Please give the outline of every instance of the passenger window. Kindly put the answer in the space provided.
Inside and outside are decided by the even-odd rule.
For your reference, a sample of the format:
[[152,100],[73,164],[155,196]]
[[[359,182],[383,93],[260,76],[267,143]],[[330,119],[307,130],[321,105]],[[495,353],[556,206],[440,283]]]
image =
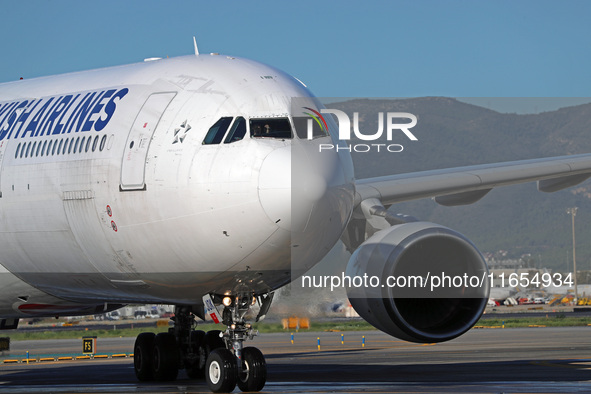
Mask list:
[[222,117],[210,128],[205,138],[201,144],[218,144],[222,141],[225,134],[232,120],[232,117]]
[[60,139],[59,145],[57,151],[58,156],[61,152],[62,147],[63,143],[63,139]]
[[291,126],[287,118],[271,118],[267,119],[250,119],[250,129],[251,137],[260,138],[267,138],[290,139],[292,138]]
[[75,154],[77,150],[80,139],[80,138],[79,136],[76,140],[73,150],[74,155]]
[[101,139],[99,150],[102,151],[103,151],[104,148],[106,143],[107,138],[105,134]]
[[18,157],[20,149],[21,149],[21,143],[19,143],[17,147],[15,155],[15,160]]
[[47,152],[48,157],[51,151],[52,152],[51,154],[53,155],[52,147],[54,147],[53,142],[55,141],[51,140],[50,140],[48,145]]
[[93,153],[96,149],[98,142],[99,137],[97,136],[96,135],[92,146],[92,151]]
[[41,156],[44,156],[46,152],[46,149],[48,141],[46,139],[43,144],[43,148],[41,150]]
[[231,127],[227,137],[224,141],[224,143],[230,143],[242,140],[246,133],[246,120],[242,117],[237,117]]
[[85,151],[85,152],[89,152],[88,151],[91,143],[92,137],[89,137],[86,144]]

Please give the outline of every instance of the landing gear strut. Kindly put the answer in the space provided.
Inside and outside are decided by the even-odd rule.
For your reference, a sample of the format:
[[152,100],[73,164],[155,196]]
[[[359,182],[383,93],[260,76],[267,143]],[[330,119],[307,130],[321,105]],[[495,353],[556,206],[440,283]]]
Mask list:
[[[211,390],[215,392],[232,391],[237,384],[242,391],[261,391],[265,384],[267,372],[265,359],[260,351],[253,347],[244,348],[243,344],[246,339],[252,339],[258,332],[253,331],[251,324],[247,323],[244,318],[249,309],[256,302],[256,298],[246,288],[236,292],[236,296],[225,296],[222,301],[224,307],[222,317],[223,324],[227,326],[227,330],[222,334],[227,347],[227,351],[222,350],[209,354],[206,365],[206,380]],[[229,359],[233,359],[233,366],[228,365]],[[260,310],[267,310],[268,306]]]
[[[174,327],[169,329],[169,333],[143,333],[137,336],[134,348],[134,368],[137,378],[141,381],[153,380],[164,381],[176,380],[179,369],[184,368],[188,376],[193,379],[205,377],[208,387],[214,392],[231,392],[237,385],[243,391],[253,392],[262,390],[266,382],[267,369],[263,354],[256,347],[243,347],[245,339],[251,339],[259,333],[253,330],[251,324],[246,322],[244,317],[256,299],[251,291],[241,290],[230,296],[214,297],[225,306],[221,315],[214,306],[213,299],[209,296],[203,297],[209,299],[217,319],[227,327],[226,331],[213,330],[206,333],[195,329],[195,317],[190,306],[179,306],[175,307]],[[261,308],[257,321],[261,319],[268,310],[273,294],[260,296]]]

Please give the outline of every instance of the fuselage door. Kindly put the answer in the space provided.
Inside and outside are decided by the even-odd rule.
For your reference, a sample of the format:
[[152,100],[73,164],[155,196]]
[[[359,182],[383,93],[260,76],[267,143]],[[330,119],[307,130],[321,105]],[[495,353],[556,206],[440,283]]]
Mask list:
[[[6,148],[8,144],[8,140],[6,139],[2,141],[0,141],[0,181],[1,181],[1,179],[2,165],[6,149]],[[2,196],[2,191],[3,191],[1,187],[2,186],[1,182],[0,183],[0,199]]]
[[173,98],[177,94],[173,92],[167,93],[157,93],[150,95],[144,104],[134,122],[128,137],[123,156],[121,171],[121,180],[120,187],[122,191],[137,190],[141,190],[145,189],[145,165],[150,142],[162,115]]

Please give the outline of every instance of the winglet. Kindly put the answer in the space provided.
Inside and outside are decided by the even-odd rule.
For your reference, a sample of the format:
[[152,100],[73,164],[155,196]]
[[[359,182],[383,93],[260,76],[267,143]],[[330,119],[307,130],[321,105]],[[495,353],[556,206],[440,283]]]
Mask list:
[[193,36],[194,49],[195,55],[199,55],[199,53],[197,45],[195,36]]

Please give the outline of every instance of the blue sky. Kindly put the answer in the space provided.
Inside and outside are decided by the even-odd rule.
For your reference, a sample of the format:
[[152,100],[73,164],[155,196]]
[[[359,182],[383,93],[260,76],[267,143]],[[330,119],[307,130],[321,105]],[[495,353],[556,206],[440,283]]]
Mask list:
[[404,97],[434,95],[455,97],[544,96],[583,97],[591,96],[591,22],[591,3],[582,1],[347,1],[221,1],[217,2],[129,0],[125,1],[51,1],[3,0],[2,5],[0,82],[140,61],[153,56],[176,56],[192,53],[192,35],[197,36],[200,52],[216,52],[251,58],[280,68],[304,81],[318,97]]

